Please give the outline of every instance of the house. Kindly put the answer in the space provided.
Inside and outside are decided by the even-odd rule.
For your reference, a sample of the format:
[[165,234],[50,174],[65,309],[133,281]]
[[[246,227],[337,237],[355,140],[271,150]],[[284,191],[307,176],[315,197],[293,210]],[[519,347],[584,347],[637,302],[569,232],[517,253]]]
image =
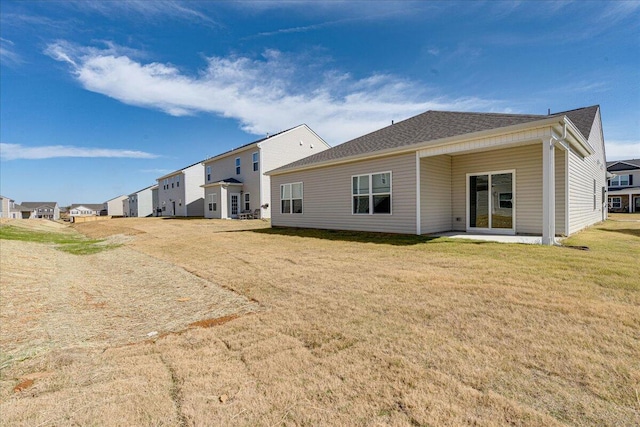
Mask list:
[[56,220],[60,219],[60,209],[57,202],[22,202],[21,205],[22,219],[47,219]]
[[0,218],[21,219],[21,211],[22,207],[20,205],[16,205],[14,200],[0,195]]
[[72,204],[69,208],[69,217],[82,216],[100,216],[104,212],[105,216],[107,211],[103,211],[104,204]]
[[[148,217],[154,215],[158,205],[157,196],[157,191],[158,185],[156,184],[137,191],[128,195],[128,199],[122,203],[128,202],[128,210],[126,211],[126,216],[135,217]],[[156,196],[154,201],[154,195]]]
[[260,218],[269,218],[271,214],[270,203],[271,197],[270,178],[265,172],[302,158],[328,149],[329,145],[305,124],[298,126],[252,142],[208,159],[202,163],[204,167],[204,216],[208,218],[238,218],[242,213],[260,211]]
[[608,181],[608,202],[609,212],[640,212],[640,159],[633,159],[629,160],[613,161],[607,163],[607,170],[612,176]]
[[130,216],[130,200],[128,196],[127,198],[123,199],[122,202],[122,210],[123,214],[122,216],[126,217]]
[[126,211],[123,207],[123,201],[129,196],[121,195],[104,202],[102,209],[107,211],[107,215],[112,216],[124,216]]
[[204,169],[201,161],[180,169],[161,177],[157,179],[158,185],[158,200],[161,216],[199,217],[204,216],[204,192],[201,186],[204,182]]
[[429,111],[352,140],[322,152],[270,171],[273,210],[272,226],[280,226],[422,234],[455,231],[479,233],[539,235],[543,244],[554,244],[556,235],[570,235],[605,218],[606,173],[604,143],[599,105],[547,115],[477,113]]

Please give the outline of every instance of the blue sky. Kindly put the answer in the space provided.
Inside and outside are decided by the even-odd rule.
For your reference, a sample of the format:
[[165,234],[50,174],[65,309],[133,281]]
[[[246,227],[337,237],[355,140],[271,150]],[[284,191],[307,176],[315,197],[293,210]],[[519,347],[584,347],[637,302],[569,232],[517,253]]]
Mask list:
[[640,158],[640,1],[484,2],[380,2],[336,1],[297,2],[111,1],[46,2],[1,0],[0,7],[0,194],[18,201],[57,201],[64,206],[73,203],[100,203],[121,194],[128,194],[153,184],[158,176],[278,131],[306,123],[332,146],[429,109],[543,114],[598,104],[601,108],[608,159]]

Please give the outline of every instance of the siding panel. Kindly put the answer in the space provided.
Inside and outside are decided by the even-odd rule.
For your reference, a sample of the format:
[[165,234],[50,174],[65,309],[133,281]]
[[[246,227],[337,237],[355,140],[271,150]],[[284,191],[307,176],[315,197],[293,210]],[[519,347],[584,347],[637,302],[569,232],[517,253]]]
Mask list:
[[[311,228],[351,230],[400,233],[410,234],[415,233],[416,215],[416,192],[415,153],[364,161],[272,176],[271,183],[272,225]],[[352,175],[382,172],[392,171],[392,215],[352,215],[352,198],[351,179]],[[303,181],[303,215],[280,214],[280,184]]]
[[420,162],[421,221],[421,233],[426,234],[452,230],[452,207],[451,168],[452,160],[451,156],[445,155],[423,158]]

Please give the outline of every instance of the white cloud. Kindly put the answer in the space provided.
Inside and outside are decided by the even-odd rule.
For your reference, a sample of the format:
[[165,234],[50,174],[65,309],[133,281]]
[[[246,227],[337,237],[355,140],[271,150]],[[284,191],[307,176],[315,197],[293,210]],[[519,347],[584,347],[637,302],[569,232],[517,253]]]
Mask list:
[[618,140],[605,140],[605,149],[607,161],[617,160],[640,159],[640,141]]
[[139,170],[139,172],[144,173],[148,173],[152,174],[163,175],[173,171],[174,170],[168,169],[155,168],[153,169],[143,169]]
[[24,62],[22,58],[14,49],[14,44],[11,40],[0,38],[0,62],[7,64],[18,65]]
[[204,112],[239,120],[244,131],[258,135],[279,131],[305,122],[331,143],[338,143],[391,123],[430,109],[451,110],[495,110],[501,108],[502,102],[472,97],[454,98],[439,96],[423,84],[386,74],[375,73],[359,79],[338,70],[322,70],[323,65],[310,57],[294,57],[275,50],[265,51],[262,57],[256,59],[240,56],[206,58],[206,67],[196,75],[188,75],[173,65],[160,63],[143,63],[118,50],[116,46],[100,49],[74,46],[65,42],[57,42],[48,46],[46,53],[56,60],[68,63],[75,77],[85,89],[111,97],[127,104],[160,110],[174,116],[191,115]]
[[150,159],[160,157],[157,155],[141,151],[121,149],[110,149],[79,147],[58,145],[34,147],[26,147],[20,144],[0,143],[0,158],[3,160],[8,160],[29,159],[27,160],[70,157],[97,158],[95,157],[118,158],[137,158]]

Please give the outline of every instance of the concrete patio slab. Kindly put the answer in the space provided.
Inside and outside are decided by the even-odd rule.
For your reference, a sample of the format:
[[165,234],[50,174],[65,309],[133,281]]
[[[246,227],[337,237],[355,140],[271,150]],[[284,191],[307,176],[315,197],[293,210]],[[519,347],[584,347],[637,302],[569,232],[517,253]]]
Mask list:
[[542,236],[508,235],[484,234],[459,232],[445,232],[443,233],[439,233],[432,235],[439,237],[455,238],[486,241],[502,243],[540,244],[542,244]]

